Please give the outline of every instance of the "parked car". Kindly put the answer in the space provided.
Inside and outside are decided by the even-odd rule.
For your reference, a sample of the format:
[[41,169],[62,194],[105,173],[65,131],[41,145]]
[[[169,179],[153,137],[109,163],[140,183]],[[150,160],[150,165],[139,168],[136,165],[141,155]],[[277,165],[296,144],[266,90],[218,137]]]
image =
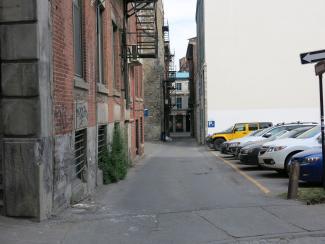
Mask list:
[[265,143],[259,153],[259,164],[263,167],[271,169],[274,169],[278,171],[288,170],[288,164],[293,156],[298,153],[319,146],[321,141],[320,138],[321,136],[320,131],[320,127],[319,125],[305,132],[296,138],[290,138],[278,140],[271,142]]
[[313,122],[312,123],[308,122],[303,123],[301,122],[294,122],[292,123],[282,123],[266,129],[262,132],[254,137],[247,138],[247,137],[235,140],[229,141],[230,145],[228,146],[227,153],[230,154],[235,155],[233,156],[238,157],[240,150],[243,146],[247,145],[247,143],[256,141],[260,141],[265,140],[273,136],[274,136],[283,131],[290,131],[297,128],[304,127],[310,127],[315,126],[318,124]]
[[300,166],[300,174],[299,178],[301,181],[313,183],[318,183],[322,182],[323,167],[323,163],[322,152],[321,147],[320,147],[316,149],[307,150],[303,152],[297,154],[293,156],[291,162],[290,160],[289,167],[293,162],[298,162]]
[[242,142],[246,141],[250,141],[255,139],[255,137],[257,137],[262,134],[265,129],[260,129],[255,131],[254,131],[248,135],[244,137],[241,138],[228,141],[225,142],[221,144],[220,151],[220,152],[224,154],[228,154],[230,153],[229,148],[234,143]]
[[251,122],[249,123],[238,123],[231,127],[225,131],[217,133],[215,133],[211,136],[207,138],[207,143],[212,147],[217,150],[220,150],[221,146],[222,143],[226,141],[232,140],[237,138],[241,138],[256,130],[261,129],[267,128],[273,125],[272,124],[271,122]]
[[291,138],[295,138],[297,137],[308,130],[314,127],[315,126],[308,126],[299,128],[290,131],[286,130],[281,131],[277,134],[269,138],[255,142],[245,143],[241,149],[238,157],[239,157],[240,162],[244,164],[255,165],[259,165],[258,162],[258,156],[260,151],[265,143],[273,141],[280,139]]

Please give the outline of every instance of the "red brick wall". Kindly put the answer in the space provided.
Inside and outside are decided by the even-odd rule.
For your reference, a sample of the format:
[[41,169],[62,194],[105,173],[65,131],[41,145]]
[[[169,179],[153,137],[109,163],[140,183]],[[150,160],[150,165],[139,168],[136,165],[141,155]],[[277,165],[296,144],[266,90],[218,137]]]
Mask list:
[[54,100],[54,114],[55,118],[54,122],[55,134],[65,134],[72,131],[74,118],[73,117],[73,80],[74,76],[73,65],[73,46],[72,23],[72,4],[70,0],[53,0],[52,5],[53,35],[53,58]]
[[[74,61],[72,5],[72,0],[52,0],[52,7],[53,29],[53,55],[54,87],[53,93],[54,97],[55,135],[71,133],[74,129],[74,104],[75,100],[83,100],[88,102],[88,127],[95,126],[96,120],[96,93],[97,71],[96,67],[97,61],[96,11],[95,6],[91,6],[90,1],[84,1],[83,25],[84,63],[84,78],[90,87],[87,92],[74,87]],[[104,60],[104,79],[109,92],[107,99],[109,108],[108,119],[109,122],[115,122],[116,118],[114,114],[114,110],[115,105],[119,105],[121,110],[121,116],[120,121],[124,121],[124,109],[125,105],[124,94],[124,84],[122,72],[122,61],[121,57],[122,51],[121,42],[123,23],[123,1],[111,0],[106,0],[104,13],[104,51],[105,55]],[[132,154],[135,155],[135,120],[138,119],[140,125],[140,117],[143,117],[143,73],[142,66],[135,66],[134,73],[130,77],[130,93],[133,103],[130,108],[132,127],[132,135],[130,135],[132,142]],[[112,22],[113,18],[118,29],[117,37],[114,48],[116,50],[115,63],[115,70],[116,88],[113,84],[112,50],[112,37],[113,29]],[[129,19],[128,26],[128,32],[136,32],[136,26],[135,17],[134,16]],[[128,35],[128,44],[136,44],[136,35]],[[141,131],[139,128],[139,135]]]
[[87,1],[84,1],[83,11],[83,36],[84,58],[84,80],[89,84],[89,89],[81,95],[76,96],[74,91],[79,90],[74,85],[74,57],[73,34],[73,15],[72,0],[53,0],[52,9],[53,33],[53,52],[54,96],[54,114],[55,134],[65,134],[73,131],[74,127],[74,100],[82,100],[88,102],[88,126],[95,126],[96,116],[95,98],[96,84],[96,65],[97,59],[96,49],[97,45],[96,28],[96,10],[95,6],[91,6]]

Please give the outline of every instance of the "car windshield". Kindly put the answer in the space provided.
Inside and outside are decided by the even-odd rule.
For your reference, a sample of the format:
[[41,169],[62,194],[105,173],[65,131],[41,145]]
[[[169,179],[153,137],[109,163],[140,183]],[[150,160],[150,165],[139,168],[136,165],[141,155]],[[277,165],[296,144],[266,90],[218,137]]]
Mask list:
[[257,131],[253,131],[250,135],[251,136],[258,136],[262,134],[264,130],[255,130]]
[[320,131],[321,127],[319,126],[317,126],[305,132],[296,138],[298,139],[302,139],[311,138],[315,136],[320,133]]
[[285,127],[275,127],[268,130],[263,131],[267,133],[263,133],[265,134],[268,134],[270,138],[272,136],[273,136],[286,129]]
[[231,127],[227,129],[223,132],[227,133],[231,133],[233,131],[233,127]]
[[313,127],[307,127],[303,128],[295,129],[285,134],[284,134],[278,138],[284,139],[285,138],[295,138],[299,136],[305,132],[311,129]]
[[287,130],[283,130],[275,134],[271,137],[269,138],[274,140],[275,139],[281,138],[285,138],[285,137],[288,133],[288,131]]

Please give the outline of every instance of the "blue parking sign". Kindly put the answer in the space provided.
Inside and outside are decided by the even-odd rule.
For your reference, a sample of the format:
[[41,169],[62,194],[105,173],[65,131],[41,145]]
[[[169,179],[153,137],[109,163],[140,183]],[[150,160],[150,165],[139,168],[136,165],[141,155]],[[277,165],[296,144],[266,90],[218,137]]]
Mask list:
[[208,128],[215,128],[215,121],[208,121]]

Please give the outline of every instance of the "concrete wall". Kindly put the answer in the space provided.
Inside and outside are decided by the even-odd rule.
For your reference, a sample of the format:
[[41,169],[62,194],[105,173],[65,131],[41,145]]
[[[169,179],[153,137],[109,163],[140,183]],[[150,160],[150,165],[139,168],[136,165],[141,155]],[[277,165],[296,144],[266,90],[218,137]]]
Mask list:
[[0,6],[1,92],[1,104],[2,110],[1,114],[3,151],[5,202],[5,213],[10,216],[23,216],[41,219],[47,218],[51,214],[53,185],[52,172],[52,139],[51,86],[52,82],[51,67],[51,33],[48,27],[51,25],[49,2],[40,0],[23,1],[19,0],[2,0]]
[[206,75],[207,71],[206,60],[206,33],[205,35],[206,27],[205,4],[206,0],[198,0],[197,3],[196,21],[197,25],[197,56],[196,54],[197,70],[195,79],[196,81],[196,94],[198,107],[197,110],[197,124],[200,124],[200,136],[199,143],[205,143],[205,137],[208,132],[207,131],[207,88]]
[[208,120],[216,121],[216,127],[209,129],[209,133],[228,127],[236,122],[247,121],[258,121],[265,120],[274,122],[306,121],[318,121],[318,83],[314,75],[313,65],[301,66],[299,56],[301,52],[324,49],[325,35],[321,24],[324,19],[325,2],[321,0],[306,1],[302,0],[274,1],[249,0],[245,1],[237,0],[223,0],[219,1],[205,0],[205,35],[207,74]]

